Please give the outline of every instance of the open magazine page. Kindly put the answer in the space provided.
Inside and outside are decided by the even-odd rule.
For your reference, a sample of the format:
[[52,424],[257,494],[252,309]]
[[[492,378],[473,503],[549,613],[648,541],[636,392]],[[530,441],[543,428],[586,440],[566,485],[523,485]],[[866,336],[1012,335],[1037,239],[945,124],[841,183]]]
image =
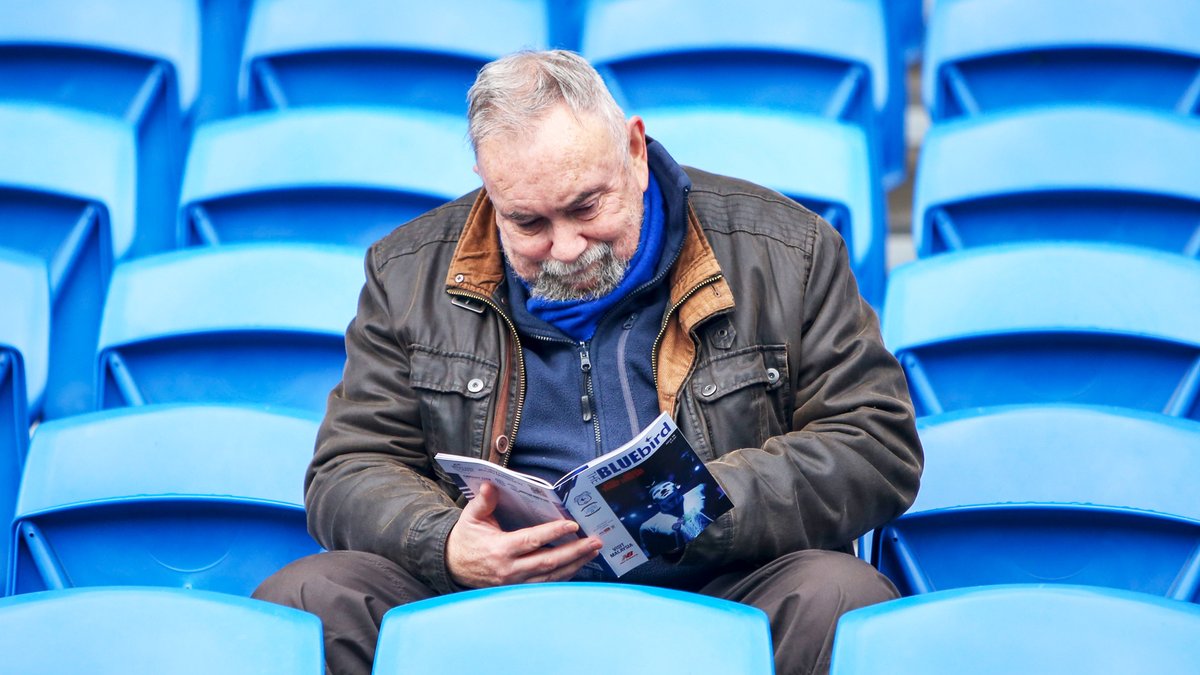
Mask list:
[[600,555],[618,577],[651,558],[680,548],[700,534],[706,526],[731,508],[732,504],[668,415],[663,413],[637,437],[617,450],[591,462],[559,485],[558,490],[567,508],[587,534],[600,537],[604,544]]
[[[435,459],[453,478],[462,492],[470,499],[474,498],[483,482],[490,482],[497,488],[498,500],[494,515],[503,530],[511,531],[561,519],[571,519],[571,515],[564,509],[552,487],[538,478],[517,473],[481,459],[439,454]],[[583,535],[571,534],[553,544],[561,544]]]

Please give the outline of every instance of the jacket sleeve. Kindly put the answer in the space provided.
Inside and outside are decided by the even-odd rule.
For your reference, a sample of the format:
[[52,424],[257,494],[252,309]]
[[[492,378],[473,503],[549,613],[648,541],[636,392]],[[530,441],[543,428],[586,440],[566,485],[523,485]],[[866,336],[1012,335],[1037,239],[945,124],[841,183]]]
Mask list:
[[341,383],[329,395],[326,415],[318,433],[314,456],[306,475],[305,500],[310,533],[325,549],[367,551],[387,557],[442,594],[454,589],[444,561],[445,541],[461,510],[436,484],[424,446],[418,403],[409,380],[410,350],[393,331],[386,289],[379,278],[373,250],[367,255],[366,280],[355,317],[346,332],[347,359]]
[[814,246],[803,298],[802,325],[788,349],[799,348],[798,367],[793,379],[794,397],[789,432],[769,439],[760,447],[734,450],[708,464],[736,506],[687,547],[681,563],[720,565],[736,562],[761,562],[801,549],[845,549],[856,538],[904,512],[915,498],[923,465],[923,456],[905,379],[899,364],[883,345],[875,313],[860,296],[848,263],[843,240],[825,223],[814,229]]

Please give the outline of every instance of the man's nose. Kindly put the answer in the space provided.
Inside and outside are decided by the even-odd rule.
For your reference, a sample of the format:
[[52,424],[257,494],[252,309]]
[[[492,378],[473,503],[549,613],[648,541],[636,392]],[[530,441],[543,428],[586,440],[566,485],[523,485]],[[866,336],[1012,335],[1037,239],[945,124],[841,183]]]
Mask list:
[[576,227],[568,224],[561,224],[557,223],[553,225],[551,257],[559,262],[572,263],[587,249],[588,244],[587,240]]

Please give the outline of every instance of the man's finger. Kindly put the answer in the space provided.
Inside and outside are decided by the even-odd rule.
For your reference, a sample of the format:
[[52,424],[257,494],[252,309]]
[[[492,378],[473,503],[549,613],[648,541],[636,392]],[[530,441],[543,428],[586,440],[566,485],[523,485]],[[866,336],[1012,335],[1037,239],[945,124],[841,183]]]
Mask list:
[[474,498],[468,501],[463,512],[466,517],[483,520],[491,518],[498,502],[498,492],[494,485],[486,481],[481,484]]
[[565,536],[575,534],[579,529],[578,523],[568,520],[559,520],[526,528],[510,533],[512,537],[512,552],[515,557],[530,554],[552,543]]

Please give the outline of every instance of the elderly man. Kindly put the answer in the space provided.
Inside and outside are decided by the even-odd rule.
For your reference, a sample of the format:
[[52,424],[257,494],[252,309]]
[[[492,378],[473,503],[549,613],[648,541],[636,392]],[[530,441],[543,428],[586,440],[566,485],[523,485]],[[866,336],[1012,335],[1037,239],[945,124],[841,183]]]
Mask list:
[[746,182],[680,167],[633,116],[627,120],[590,64],[570,52],[520,52],[485,66],[469,94],[469,131],[484,188],[421,216],[374,244],[366,258],[366,283],[346,339],[348,357],[343,380],[333,391],[305,484],[309,530],[330,551],[295,562],[265,582],[255,596],[313,611],[324,620],[329,669],[336,673],[368,673],[382,614],[395,605],[469,588],[547,581],[607,580],[594,537],[547,547],[578,526],[565,520],[505,533],[492,516],[497,494],[488,486],[468,503],[431,459],[438,451],[473,454],[549,480],[623,443],[662,411],[669,411],[735,506],[685,546],[634,570],[621,581],[679,588],[758,606],[770,616],[778,672],[786,675],[827,670],[834,625],[844,611],[896,597],[890,582],[848,552],[855,538],[906,510],[917,490],[923,460],[903,375],[881,342],[875,315],[858,294],[841,238],[814,214],[778,194]]

